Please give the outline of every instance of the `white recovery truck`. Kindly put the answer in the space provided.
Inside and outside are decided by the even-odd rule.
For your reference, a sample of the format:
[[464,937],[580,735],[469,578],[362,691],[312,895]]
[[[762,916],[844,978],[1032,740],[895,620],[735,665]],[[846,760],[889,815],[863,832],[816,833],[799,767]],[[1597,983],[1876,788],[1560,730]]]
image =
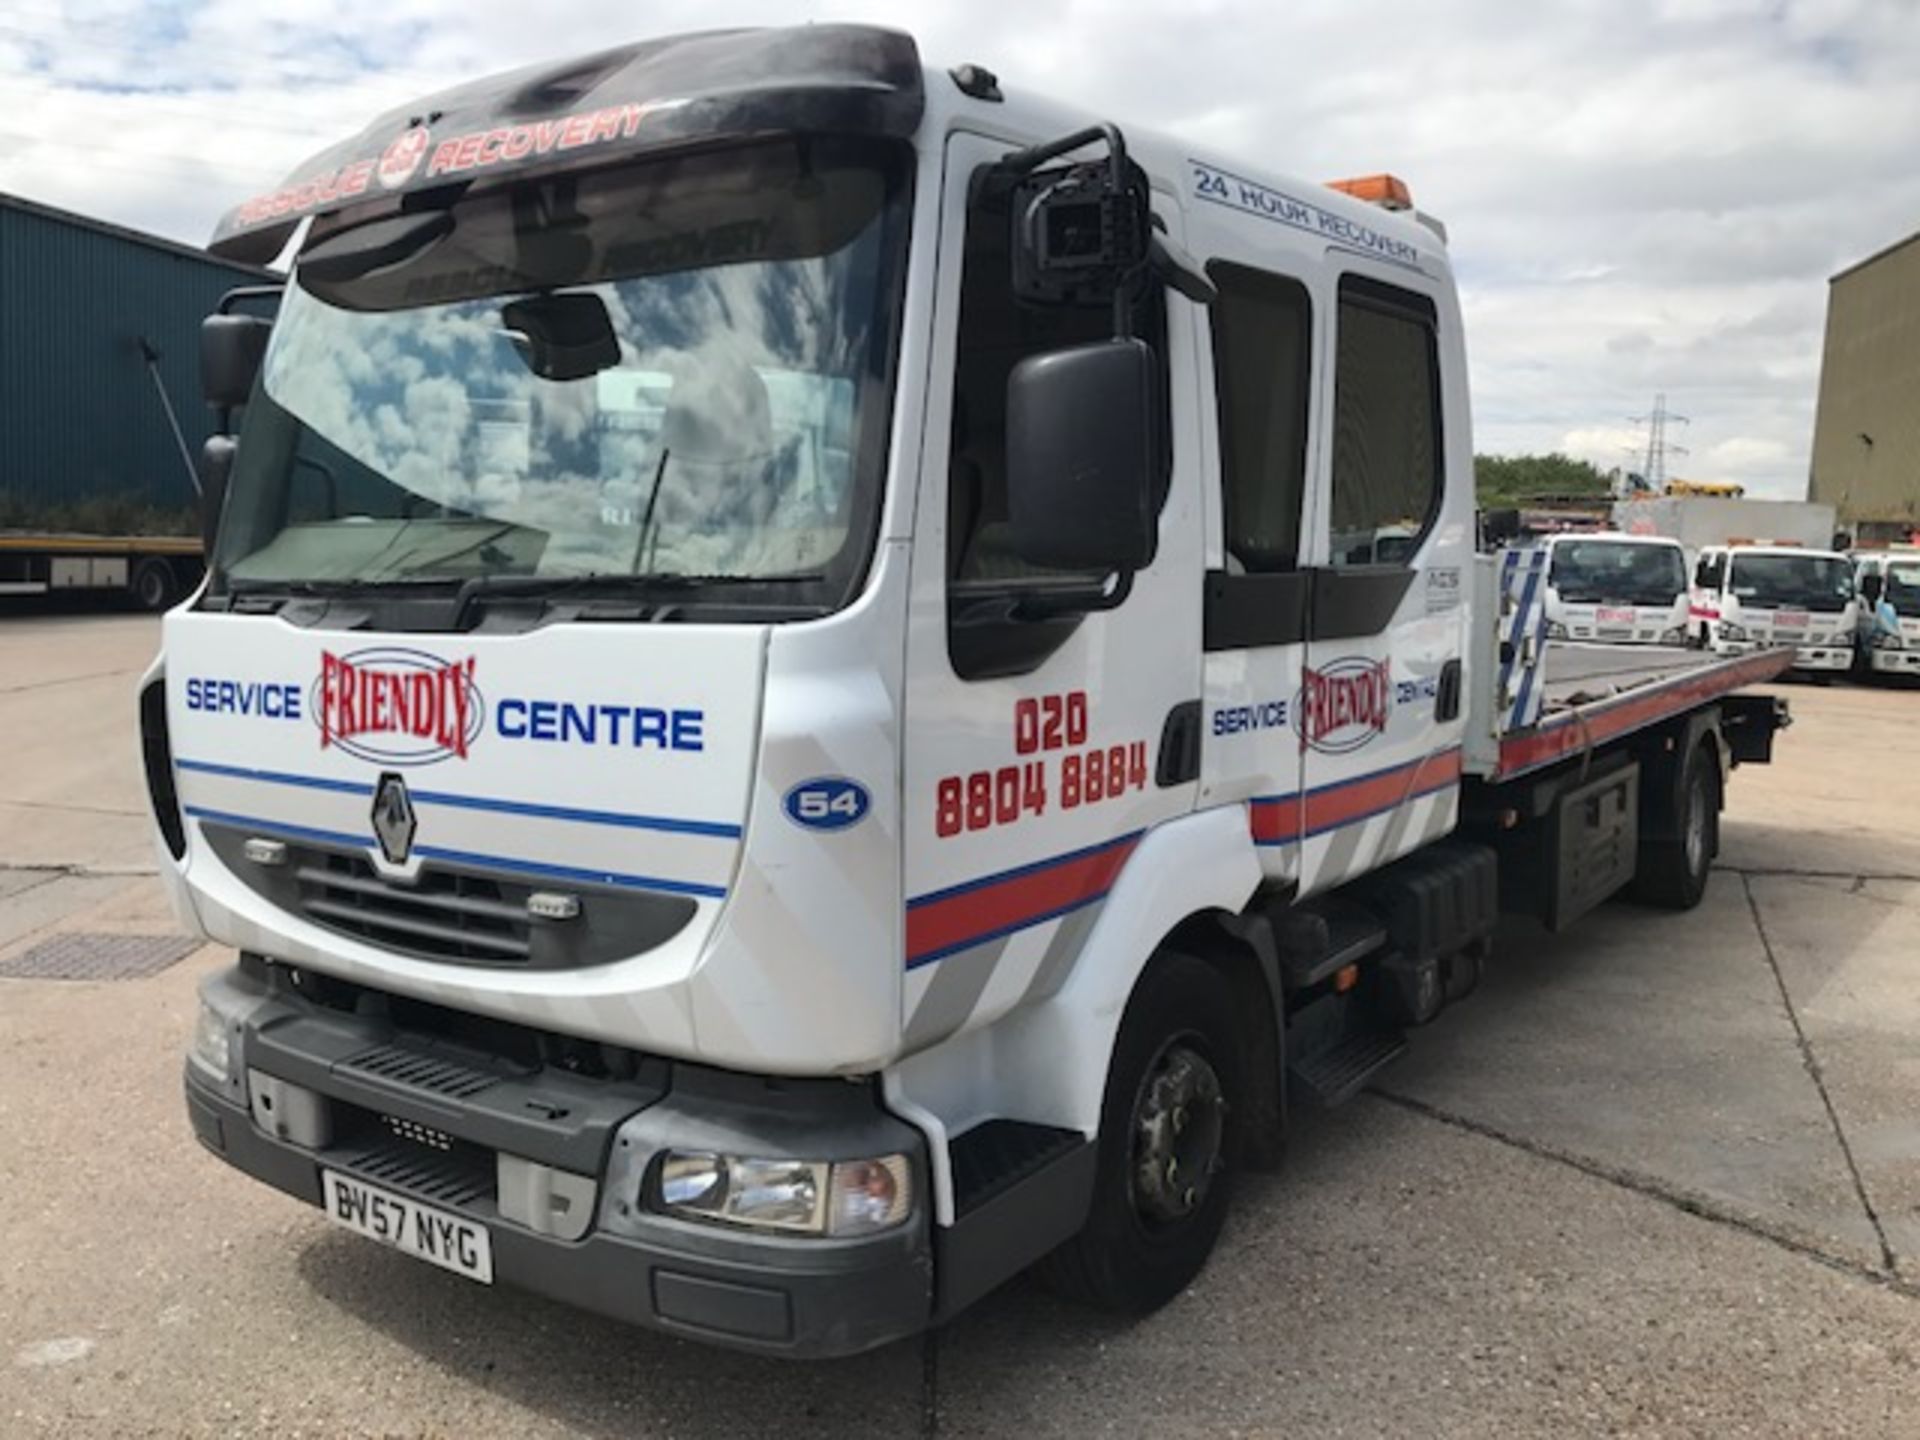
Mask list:
[[1793,546],[1740,544],[1704,548],[1696,561],[1690,604],[1695,642],[1719,655],[1732,656],[1792,647],[1792,669],[1822,677],[1849,670],[1855,662],[1861,615],[1853,561],[1841,553]]
[[1406,1032],[1474,988],[1501,908],[1564,925],[1625,887],[1668,907],[1699,901],[1732,766],[1767,759],[1784,707],[1742,690],[1791,658],[1548,644],[1537,559],[1477,556],[1463,330],[1442,233],[1384,179],[1342,193],[1106,124],[1018,92],[979,68],[928,69],[902,34],[822,25],[665,39],[470,85],[389,115],[224,220],[213,248],[254,259],[300,244],[277,320],[215,316],[203,337],[209,399],[246,417],[202,462],[219,521],[207,583],[172,614],[138,701],[162,873],[183,916],[240,957],[208,982],[184,1077],[194,1132],[212,1153],[364,1234],[458,1273],[722,1344],[791,1355],[850,1353],[937,1323],[1036,1261],[1066,1289],[1120,1309],[1151,1309],[1191,1281],[1216,1241],[1237,1171],[1279,1157],[1290,1102],[1340,1102],[1404,1048]]
[[1549,639],[1615,644],[1682,646],[1688,641],[1690,598],[1686,551],[1676,539],[1604,533],[1554,535],[1539,542],[1546,555],[1546,632]]

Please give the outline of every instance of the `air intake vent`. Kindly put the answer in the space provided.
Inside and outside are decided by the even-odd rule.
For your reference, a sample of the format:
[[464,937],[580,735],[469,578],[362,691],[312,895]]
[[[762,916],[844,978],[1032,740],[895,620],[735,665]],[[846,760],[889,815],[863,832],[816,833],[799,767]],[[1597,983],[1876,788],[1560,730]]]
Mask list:
[[449,871],[426,871],[413,886],[382,879],[365,858],[337,853],[311,852],[295,872],[301,907],[316,922],[386,947],[471,963],[526,964],[531,956],[530,922],[523,902],[517,905],[505,901],[499,883],[487,878]]
[[164,675],[155,677],[141,692],[139,699],[139,720],[143,760],[151,808],[170,854],[177,860],[184,857],[186,850],[184,826],[175,788],[170,740],[166,711]]

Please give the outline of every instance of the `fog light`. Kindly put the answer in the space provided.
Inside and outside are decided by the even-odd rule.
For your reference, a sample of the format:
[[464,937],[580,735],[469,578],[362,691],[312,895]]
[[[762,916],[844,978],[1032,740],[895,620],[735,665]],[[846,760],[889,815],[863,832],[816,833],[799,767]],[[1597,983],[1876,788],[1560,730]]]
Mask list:
[[1721,621],[1718,627],[1718,638],[1731,641],[1743,641],[1748,638],[1745,628],[1733,622]]
[[231,1077],[231,1058],[230,1035],[226,1019],[203,1000],[200,1006],[190,1049],[190,1059],[224,1085]]
[[1568,639],[1567,627],[1561,622],[1549,620],[1545,627],[1545,636],[1549,639]]
[[661,1164],[655,1190],[656,1208],[678,1215],[741,1226],[811,1234],[863,1235],[899,1225],[912,1213],[911,1166],[904,1155],[895,1154],[867,1160],[829,1163],[773,1158],[731,1156],[709,1151],[668,1151]]
[[836,1163],[832,1168],[828,1230],[833,1235],[861,1235],[888,1229],[906,1220],[911,1208],[911,1172],[905,1156],[896,1154],[871,1160]]

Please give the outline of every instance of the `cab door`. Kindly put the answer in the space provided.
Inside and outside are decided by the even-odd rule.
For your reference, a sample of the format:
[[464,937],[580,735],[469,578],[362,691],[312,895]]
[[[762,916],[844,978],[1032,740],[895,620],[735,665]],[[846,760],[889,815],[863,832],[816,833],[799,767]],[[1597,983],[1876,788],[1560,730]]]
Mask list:
[[[1033,600],[1050,584],[1102,579],[1038,571],[1010,547],[1006,483],[1006,394],[1010,370],[1025,357],[1111,336],[1111,306],[1031,306],[1012,297],[1008,214],[968,200],[973,175],[1014,147],[960,133],[947,146],[931,372],[915,519],[904,710],[905,1048],[920,1049],[1049,993],[1065,980],[1102,901],[1148,827],[1194,806],[1194,776],[1159,766],[1163,735],[1199,697],[1199,493],[1192,305],[1153,288],[1135,307],[1134,328],[1162,360],[1171,473],[1160,515],[1157,553],[1115,608],[1052,616]],[[1176,241],[1182,230],[1180,211],[1156,190],[1155,209]]]
[[1309,477],[1319,460],[1318,436],[1313,425],[1320,369],[1315,363],[1326,311],[1313,292],[1316,276],[1216,260],[1206,267],[1218,294],[1208,313],[1209,340],[1201,355],[1202,393],[1214,396],[1202,426],[1207,442],[1207,519],[1203,631],[1205,723],[1200,798],[1203,806],[1245,801],[1252,835],[1267,879],[1285,886],[1299,879],[1303,752],[1296,727],[1306,644],[1310,574],[1306,564],[1311,521]]
[[1451,831],[1457,817],[1463,727],[1464,577],[1471,559],[1473,487],[1459,318],[1451,287],[1415,269],[1363,262],[1330,254],[1337,274],[1332,319],[1320,358],[1332,381],[1322,394],[1325,462],[1316,477],[1322,499],[1315,509],[1306,650],[1295,726],[1303,759],[1300,887],[1303,894],[1324,891]]

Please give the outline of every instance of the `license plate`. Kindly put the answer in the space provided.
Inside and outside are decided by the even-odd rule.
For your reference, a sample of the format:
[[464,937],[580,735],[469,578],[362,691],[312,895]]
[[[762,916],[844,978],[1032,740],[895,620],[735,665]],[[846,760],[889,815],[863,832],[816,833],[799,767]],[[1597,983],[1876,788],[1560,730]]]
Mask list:
[[1601,624],[1622,624],[1630,626],[1636,622],[1636,612],[1631,608],[1601,606],[1597,611],[1597,621]]
[[323,1193],[327,1218],[346,1229],[476,1281],[491,1285],[493,1277],[489,1231],[484,1226],[332,1171],[323,1171]]
[[1776,626],[1784,628],[1797,628],[1804,629],[1810,622],[1810,616],[1808,612],[1787,611],[1783,610],[1776,612],[1774,617]]

